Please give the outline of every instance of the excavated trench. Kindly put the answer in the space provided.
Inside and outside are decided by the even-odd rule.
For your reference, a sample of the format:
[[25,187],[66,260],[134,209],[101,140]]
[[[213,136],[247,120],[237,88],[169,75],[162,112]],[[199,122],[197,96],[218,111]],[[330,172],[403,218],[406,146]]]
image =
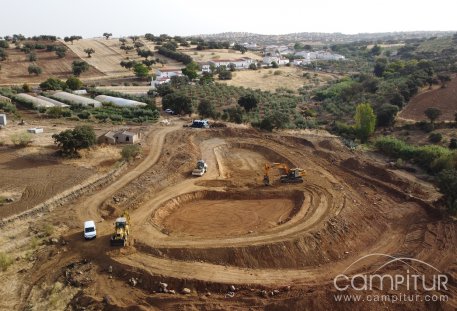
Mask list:
[[296,191],[260,191],[244,191],[240,192],[234,191],[200,191],[183,194],[167,201],[155,211],[152,217],[153,223],[170,236],[174,237],[191,236],[198,239],[223,238],[264,233],[286,223],[293,218],[302,207],[304,200],[304,192]]

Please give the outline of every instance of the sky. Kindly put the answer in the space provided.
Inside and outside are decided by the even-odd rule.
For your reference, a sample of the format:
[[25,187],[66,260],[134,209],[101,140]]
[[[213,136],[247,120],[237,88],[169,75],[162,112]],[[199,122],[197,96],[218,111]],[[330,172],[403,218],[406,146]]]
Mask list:
[[429,30],[457,31],[457,0],[426,1],[422,0],[386,0],[382,1],[358,0],[290,0],[286,1],[254,0],[229,0],[225,1],[209,0],[33,0],[2,0],[2,9],[5,13],[0,19],[0,36],[22,33],[27,36],[49,34],[60,36],[79,35],[86,37],[99,37],[105,32],[110,32],[116,37],[149,33],[157,34],[182,35],[208,34],[224,32],[247,32],[263,34],[283,34],[299,32],[339,32],[347,34],[362,33]]

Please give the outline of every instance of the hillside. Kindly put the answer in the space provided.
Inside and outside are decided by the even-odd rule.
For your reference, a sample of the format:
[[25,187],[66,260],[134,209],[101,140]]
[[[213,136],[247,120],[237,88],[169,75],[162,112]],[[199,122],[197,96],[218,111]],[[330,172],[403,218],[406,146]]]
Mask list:
[[[26,54],[18,49],[11,47],[7,49],[8,58],[0,63],[1,67],[0,76],[0,84],[12,84],[35,83],[41,82],[49,77],[67,78],[72,75],[72,62],[81,58],[70,50],[66,54],[65,58],[58,58],[54,51],[40,50],[35,50],[37,61],[34,62],[43,70],[42,74],[38,76],[28,74],[28,66],[32,63],[27,60]],[[83,74],[81,78],[87,78],[91,77],[104,76],[102,72],[92,67],[88,71]],[[45,44],[62,45],[60,42],[51,42],[44,41],[39,43]]]
[[403,109],[399,115],[401,118],[414,120],[418,121],[427,119],[423,112],[430,107],[434,107],[439,108],[442,112],[442,114],[437,121],[453,121],[457,112],[457,79],[455,78],[450,82],[448,83],[446,88],[440,88],[424,92],[412,98],[408,105]]

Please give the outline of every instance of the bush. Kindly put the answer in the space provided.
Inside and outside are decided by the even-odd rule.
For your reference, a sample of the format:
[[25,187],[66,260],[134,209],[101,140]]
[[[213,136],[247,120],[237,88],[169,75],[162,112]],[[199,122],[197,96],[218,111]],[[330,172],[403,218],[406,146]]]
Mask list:
[[15,146],[20,147],[25,147],[32,143],[32,137],[30,133],[25,132],[23,133],[16,133],[11,135],[10,137],[11,141]]
[[89,119],[91,115],[90,112],[86,111],[83,111],[77,114],[77,116],[81,119]]
[[6,254],[2,252],[0,252],[0,270],[3,272],[7,270],[9,266],[13,264],[13,259]]
[[450,140],[449,149],[457,149],[457,140],[456,138],[453,138]]
[[272,132],[273,128],[273,124],[270,118],[266,118],[262,120],[259,125],[259,128],[267,131]]
[[65,83],[68,88],[72,90],[77,90],[82,88],[83,86],[83,84],[81,80],[80,80],[76,77],[71,77],[67,79]]
[[457,210],[457,169],[446,169],[441,172],[437,177],[438,186],[441,193],[443,193],[447,206],[450,212],[455,213]]
[[136,145],[127,145],[122,148],[121,153],[122,158],[126,161],[130,161],[141,153],[141,149],[140,146],[135,144]]
[[275,72],[274,70],[274,75],[281,75],[282,73],[282,71],[280,70],[276,70]]
[[113,114],[114,115],[110,115],[110,118],[112,121],[119,122],[123,120],[123,117],[119,115]]
[[441,142],[442,138],[443,138],[441,133],[431,133],[429,136],[429,141],[436,144],[437,143]]
[[43,90],[65,90],[67,86],[65,82],[59,79],[55,78],[48,78],[48,79],[40,84],[40,88]]

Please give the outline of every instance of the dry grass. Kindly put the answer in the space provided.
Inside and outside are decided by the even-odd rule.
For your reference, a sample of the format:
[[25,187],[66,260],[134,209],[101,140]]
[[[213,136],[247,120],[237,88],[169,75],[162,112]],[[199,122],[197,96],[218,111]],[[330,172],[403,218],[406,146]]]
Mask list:
[[[260,89],[266,91],[274,91],[279,88],[287,88],[296,91],[305,84],[311,83],[311,81],[303,76],[304,70],[293,66],[289,67],[282,67],[279,69],[270,69],[248,70],[234,72],[232,80],[224,81],[217,81],[220,82],[235,86],[241,86],[254,89]],[[317,77],[322,84],[334,79],[334,77],[328,74],[319,73]],[[315,75],[311,72],[311,76]]]

